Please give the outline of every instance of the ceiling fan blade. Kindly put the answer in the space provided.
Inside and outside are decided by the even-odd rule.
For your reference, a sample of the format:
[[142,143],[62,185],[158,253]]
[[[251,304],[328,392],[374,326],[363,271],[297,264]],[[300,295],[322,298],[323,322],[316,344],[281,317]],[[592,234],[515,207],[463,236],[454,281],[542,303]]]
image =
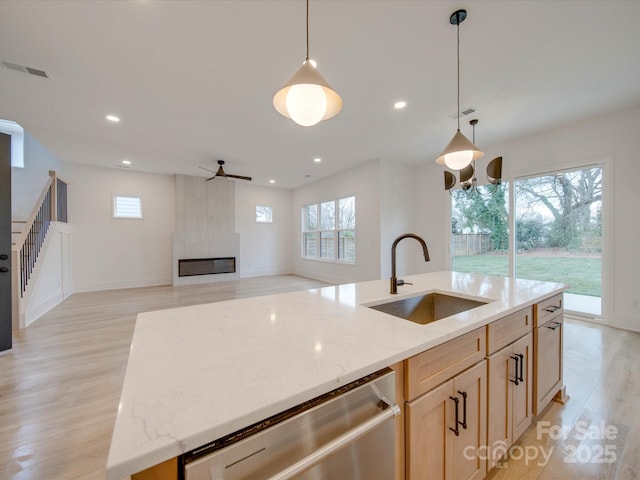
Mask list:
[[214,179],[216,177],[215,175],[209,178],[206,178],[205,181],[209,181]]
[[200,166],[197,167],[199,168],[206,171],[213,173],[215,173],[215,171],[201,166]]
[[232,178],[245,180],[250,181],[252,180],[252,177],[235,175],[230,174],[226,174],[228,175],[224,175],[228,178]]

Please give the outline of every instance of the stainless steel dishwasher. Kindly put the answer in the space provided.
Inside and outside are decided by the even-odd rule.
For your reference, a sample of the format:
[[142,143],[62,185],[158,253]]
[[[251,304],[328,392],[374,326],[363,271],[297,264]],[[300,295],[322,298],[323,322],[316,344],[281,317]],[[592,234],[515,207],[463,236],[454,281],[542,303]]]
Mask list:
[[185,480],[279,480],[292,479],[317,480],[388,480],[394,478],[395,440],[395,416],[401,412],[395,403],[395,373],[389,369],[384,369],[247,428],[180,456],[180,471]]

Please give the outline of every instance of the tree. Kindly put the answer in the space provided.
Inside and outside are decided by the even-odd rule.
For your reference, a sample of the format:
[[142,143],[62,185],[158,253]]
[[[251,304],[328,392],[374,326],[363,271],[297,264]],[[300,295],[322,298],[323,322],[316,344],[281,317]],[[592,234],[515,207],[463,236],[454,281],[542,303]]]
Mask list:
[[508,214],[506,200],[506,185],[501,185],[495,192],[493,187],[479,186],[477,192],[466,192],[458,189],[452,193],[454,197],[452,217],[452,227],[464,233],[480,233],[489,234],[493,249],[503,251],[508,250]]
[[552,219],[546,239],[547,246],[577,249],[582,247],[582,238],[589,235],[592,231],[600,229],[597,212],[602,198],[602,171],[600,167],[576,171],[566,172],[527,179],[517,182],[516,189],[518,208],[525,210],[518,217],[531,218],[542,213],[548,213]]

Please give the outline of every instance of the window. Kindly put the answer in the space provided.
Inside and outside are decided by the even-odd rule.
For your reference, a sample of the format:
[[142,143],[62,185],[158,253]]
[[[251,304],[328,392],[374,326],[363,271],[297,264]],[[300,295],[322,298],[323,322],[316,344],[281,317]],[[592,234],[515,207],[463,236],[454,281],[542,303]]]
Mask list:
[[272,206],[264,206],[256,205],[256,223],[273,223],[272,212]]
[[355,262],[355,196],[311,205],[307,205],[302,208],[302,254],[304,258],[311,258],[347,262],[351,263]]
[[113,218],[134,219],[142,219],[142,206],[141,208],[142,198],[138,196],[113,195]]

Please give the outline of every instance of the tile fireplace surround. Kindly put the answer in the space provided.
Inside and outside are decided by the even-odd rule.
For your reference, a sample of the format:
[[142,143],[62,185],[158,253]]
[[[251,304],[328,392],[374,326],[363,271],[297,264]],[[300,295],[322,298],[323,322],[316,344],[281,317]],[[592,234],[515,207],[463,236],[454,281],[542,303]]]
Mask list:
[[[173,286],[179,286],[233,280],[239,278],[239,234],[235,233],[235,185],[233,181],[221,178],[206,182],[203,177],[176,175],[176,228],[173,240]],[[215,258],[236,257],[236,272],[219,274],[188,276],[178,277],[178,261],[182,259]]]

